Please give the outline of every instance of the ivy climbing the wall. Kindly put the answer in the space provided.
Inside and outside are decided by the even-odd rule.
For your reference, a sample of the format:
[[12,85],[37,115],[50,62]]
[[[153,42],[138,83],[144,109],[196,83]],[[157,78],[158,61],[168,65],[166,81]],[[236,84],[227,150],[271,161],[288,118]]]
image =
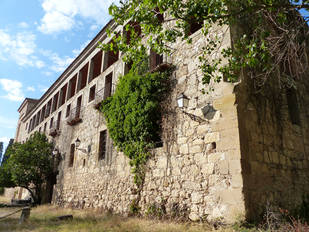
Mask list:
[[140,74],[133,70],[120,78],[114,95],[103,101],[101,109],[106,119],[109,133],[118,150],[122,151],[130,160],[130,164],[134,175],[134,180],[139,190],[143,184],[145,172],[144,171],[146,162],[150,155],[149,150],[155,147],[155,145],[160,139],[160,123],[161,119],[160,104],[162,98],[167,89],[167,85],[170,72],[160,72]]

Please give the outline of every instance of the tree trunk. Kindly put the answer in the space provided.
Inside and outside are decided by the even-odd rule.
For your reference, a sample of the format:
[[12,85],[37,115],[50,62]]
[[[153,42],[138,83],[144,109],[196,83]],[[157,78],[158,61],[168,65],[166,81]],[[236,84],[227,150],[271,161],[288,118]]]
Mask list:
[[37,198],[31,189],[27,186],[20,186],[28,190],[29,191],[32,198],[35,204],[37,203]]

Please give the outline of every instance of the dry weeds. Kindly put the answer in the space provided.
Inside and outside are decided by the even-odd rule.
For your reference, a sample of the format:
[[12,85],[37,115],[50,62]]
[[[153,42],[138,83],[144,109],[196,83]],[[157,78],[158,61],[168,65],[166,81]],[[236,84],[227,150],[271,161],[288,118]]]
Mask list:
[[[0,221],[0,231],[5,232],[26,232],[30,231],[37,232],[110,232],[202,232],[213,231],[211,227],[207,224],[197,223],[176,223],[165,221],[148,220],[139,218],[124,218],[124,217],[107,214],[98,211],[90,210],[75,210],[58,208],[54,206],[42,206],[32,209],[30,219],[25,223],[21,225],[18,224],[18,218],[20,214],[14,216]],[[67,214],[72,214],[75,219],[68,221],[63,221],[55,220],[57,216],[65,215]],[[222,232],[232,232],[232,229],[216,230]]]

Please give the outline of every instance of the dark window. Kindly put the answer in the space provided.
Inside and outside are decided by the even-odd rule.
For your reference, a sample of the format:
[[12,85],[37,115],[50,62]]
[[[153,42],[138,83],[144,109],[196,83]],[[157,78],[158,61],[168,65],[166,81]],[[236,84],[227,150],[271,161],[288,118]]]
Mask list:
[[96,86],[95,85],[91,87],[89,93],[89,101],[90,103],[93,99],[94,101],[95,95],[95,88]]
[[43,106],[41,113],[41,117],[40,122],[42,122],[44,120],[45,116],[46,106]]
[[156,51],[151,50],[150,53],[150,70],[152,70],[162,63],[163,63],[163,55],[160,55],[155,52]]
[[136,38],[140,36],[141,34],[141,27],[139,23],[135,22],[129,22],[126,27],[125,33],[126,35],[126,43],[129,44],[131,43],[131,39],[134,39],[132,33],[133,30],[134,32],[134,37]]
[[60,93],[60,102],[59,107],[63,105],[65,103],[66,99],[67,88],[67,84],[61,88]]
[[67,105],[66,113],[66,117],[68,117],[70,113],[71,108],[71,104]]
[[59,92],[55,94],[53,98],[52,112],[53,112],[57,109],[59,94]]
[[105,54],[104,70],[102,71],[104,71],[112,65],[118,60],[119,56],[119,51],[116,52],[112,51],[107,51]]
[[99,154],[98,159],[100,160],[105,159],[106,155],[107,147],[106,148],[107,136],[107,130],[105,130],[100,132],[99,148]]
[[68,95],[67,100],[74,96],[75,94],[76,86],[77,78],[77,74],[72,78],[71,79],[69,82],[69,84]]
[[57,129],[58,131],[60,127],[61,117],[61,110],[58,114],[57,123]]
[[52,128],[53,124],[53,116],[50,121],[50,127],[48,128]]
[[82,96],[80,96],[80,98],[79,96],[77,100],[76,113],[76,118],[80,118],[81,106],[82,100]]
[[154,10],[155,14],[155,16],[160,24],[164,22],[164,15],[162,13],[161,14],[159,9],[157,6]]
[[197,31],[203,27],[203,22],[199,22],[194,19],[196,18],[192,18],[189,23],[189,33],[188,35],[194,34]]
[[40,111],[39,111],[36,116],[36,122],[35,126],[39,125],[40,119]]
[[79,72],[79,78],[78,87],[78,91],[82,89],[86,86],[87,82],[88,68],[88,62]]
[[101,74],[102,58],[102,51],[100,51],[92,58],[91,63],[91,69],[89,77],[88,83],[92,81],[94,79]]
[[41,126],[38,131],[39,131],[40,134],[41,131]]
[[52,99],[47,103],[46,111],[45,116],[46,117],[48,117],[49,116],[51,111]]
[[131,71],[132,66],[132,62],[128,63],[125,63],[124,71],[124,75],[128,73],[129,73],[130,69]]
[[110,74],[106,76],[105,80],[104,95],[104,99],[105,99],[111,96],[112,88],[112,79],[113,73],[110,73]]
[[45,122],[44,127],[44,132],[46,132],[47,122]]
[[74,162],[74,158],[75,148],[75,144],[71,144],[70,149],[70,154],[69,167],[72,167]]
[[290,119],[292,123],[293,124],[300,125],[300,114],[299,109],[297,96],[296,92],[294,88],[289,88],[291,89],[287,89],[286,94],[287,98],[288,108]]
[[30,119],[28,130],[28,134],[30,131],[32,123],[32,119]]
[[36,114],[33,118],[33,121],[32,130],[35,128],[36,124]]

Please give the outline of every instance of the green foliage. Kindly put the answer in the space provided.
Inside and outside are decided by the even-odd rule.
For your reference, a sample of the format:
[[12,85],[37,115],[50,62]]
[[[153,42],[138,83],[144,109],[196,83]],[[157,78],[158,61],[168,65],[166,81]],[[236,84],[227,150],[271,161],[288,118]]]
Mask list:
[[138,205],[138,201],[139,200],[135,199],[131,202],[130,207],[130,216],[136,216],[138,215],[140,211],[140,207]]
[[[115,36],[115,42],[114,46],[102,45],[103,49],[122,50],[125,54],[125,61],[134,61],[146,47],[150,48],[161,54],[173,52],[172,44],[178,39],[191,43],[190,28],[192,23],[204,25],[202,31],[206,44],[200,56],[200,67],[204,74],[203,82],[207,85],[221,81],[223,77],[227,80],[233,82],[239,80],[239,73],[245,73],[254,80],[255,85],[261,87],[273,76],[277,76],[279,84],[290,87],[294,85],[295,80],[301,77],[307,68],[306,61],[306,47],[308,43],[307,26],[303,21],[309,19],[299,14],[296,10],[309,11],[309,1],[265,0],[258,1],[254,0],[213,0],[209,1],[201,0],[142,0],[120,1],[119,6],[113,5],[109,8],[110,13],[118,24],[125,25],[128,21],[138,22],[144,35],[143,40],[135,33],[135,28],[127,25],[124,30],[131,32],[133,38],[128,45],[125,36],[119,35]],[[222,46],[224,36],[215,34],[217,26],[228,26],[233,33],[232,39],[234,44],[229,47]],[[281,75],[277,75],[277,70],[281,70]],[[164,19],[158,16],[164,13]],[[224,35],[229,36],[227,29]]]
[[164,203],[166,203],[164,200],[162,204],[160,204],[156,203],[152,204],[148,207],[146,212],[146,216],[150,218],[161,219],[166,215],[166,209]]
[[[0,173],[0,186],[5,187],[11,187],[18,186],[23,187],[29,190],[32,196],[37,203],[40,203],[41,197],[41,188],[43,183],[52,175],[53,171],[53,164],[52,149],[53,145],[49,143],[47,137],[43,134],[36,132],[31,136],[27,142],[23,144],[19,143],[15,143],[8,149],[7,153],[9,157],[5,163],[1,166]],[[29,185],[34,184],[35,188],[35,195],[31,190]]]
[[143,181],[144,171],[143,167],[150,155],[149,150],[155,146],[155,142],[160,141],[160,122],[161,118],[160,107],[160,102],[163,94],[166,89],[166,85],[165,84],[169,74],[167,73],[147,73],[143,75],[140,75],[135,72],[131,71],[127,75],[120,77],[116,90],[113,96],[112,96],[103,102],[101,109],[107,121],[107,125],[110,135],[118,149],[124,153],[131,160],[130,164],[133,168],[133,172],[135,175],[135,181],[138,186],[142,185]]

